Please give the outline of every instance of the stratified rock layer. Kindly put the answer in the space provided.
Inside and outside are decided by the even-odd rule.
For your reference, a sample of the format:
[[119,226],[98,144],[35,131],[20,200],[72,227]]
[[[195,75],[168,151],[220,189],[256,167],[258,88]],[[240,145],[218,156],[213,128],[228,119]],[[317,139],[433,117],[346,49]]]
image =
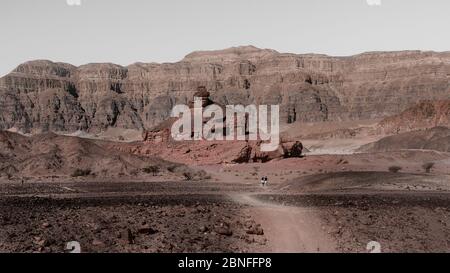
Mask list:
[[15,128],[26,132],[43,131],[71,131],[82,130],[92,132],[102,131],[109,127],[140,130],[152,127],[167,119],[173,106],[179,103],[188,103],[200,85],[205,86],[213,101],[223,104],[281,104],[281,122],[288,123],[303,121],[310,122],[351,120],[379,118],[397,114],[422,100],[437,100],[450,99],[450,53],[442,53],[414,51],[369,53],[348,57],[333,57],[322,55],[305,55],[285,54],[249,46],[216,51],[194,52],[178,63],[154,64],[137,63],[126,67],[110,64],[90,64],[77,67],[67,64],[44,61],[33,61],[21,65],[8,75],[0,79],[0,129]]
[[378,133],[389,134],[398,134],[418,130],[429,129],[440,126],[450,128],[450,100],[446,100],[444,101],[424,101],[408,109],[397,115],[385,118],[378,124],[377,129]]

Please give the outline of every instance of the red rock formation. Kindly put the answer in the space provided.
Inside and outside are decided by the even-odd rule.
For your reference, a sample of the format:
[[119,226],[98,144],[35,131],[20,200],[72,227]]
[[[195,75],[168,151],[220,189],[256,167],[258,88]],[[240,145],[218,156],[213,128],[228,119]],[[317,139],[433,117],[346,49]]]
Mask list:
[[[275,151],[271,152],[265,152],[261,151],[261,147],[262,141],[208,141],[204,140],[196,141],[174,141],[171,136],[171,127],[176,120],[172,118],[165,121],[149,131],[144,131],[143,137],[144,141],[142,145],[136,145],[132,151],[133,153],[151,155],[158,155],[164,158],[180,162],[192,164],[242,163],[257,162],[266,162],[271,160],[292,157],[301,157],[303,146],[300,142],[291,142],[281,143],[279,148]],[[198,92],[193,96],[202,99],[204,107],[214,103],[209,97],[209,93],[205,88],[200,87]],[[235,119],[235,130],[237,130],[237,124]],[[190,103],[191,107],[193,107],[193,103]],[[204,123],[209,120],[203,120]],[[223,131],[226,132],[225,126]]]

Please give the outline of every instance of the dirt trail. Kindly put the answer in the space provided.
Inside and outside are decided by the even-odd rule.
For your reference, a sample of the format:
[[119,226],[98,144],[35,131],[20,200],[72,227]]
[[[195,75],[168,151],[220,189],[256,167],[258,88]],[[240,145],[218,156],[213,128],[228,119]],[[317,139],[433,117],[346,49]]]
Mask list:
[[334,242],[326,232],[322,228],[322,224],[319,219],[315,217],[313,209],[278,205],[264,202],[256,199],[250,195],[246,194],[235,194],[231,196],[236,202],[250,206],[250,212],[253,218],[262,225],[265,234],[268,239],[269,247],[268,251],[278,253],[305,253],[328,252],[336,252],[336,246]]

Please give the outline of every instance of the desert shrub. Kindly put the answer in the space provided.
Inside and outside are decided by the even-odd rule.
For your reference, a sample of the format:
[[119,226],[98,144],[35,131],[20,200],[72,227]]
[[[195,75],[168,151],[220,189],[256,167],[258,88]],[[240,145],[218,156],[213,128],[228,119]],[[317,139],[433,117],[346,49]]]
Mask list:
[[93,172],[89,169],[77,169],[72,173],[72,177],[83,177],[88,176]]
[[143,167],[143,172],[147,173],[148,174],[152,173],[154,177],[155,176],[160,172],[160,168],[157,166],[149,166],[144,168]]
[[430,162],[423,164],[422,167],[425,171],[426,173],[430,173],[435,164],[434,162]]
[[193,181],[208,180],[212,178],[210,175],[209,175],[204,171],[203,170],[199,171],[186,168],[185,168],[182,173],[182,174],[186,181]]
[[398,173],[401,169],[402,171],[402,167],[398,166],[391,166],[388,168],[389,172],[394,173]]

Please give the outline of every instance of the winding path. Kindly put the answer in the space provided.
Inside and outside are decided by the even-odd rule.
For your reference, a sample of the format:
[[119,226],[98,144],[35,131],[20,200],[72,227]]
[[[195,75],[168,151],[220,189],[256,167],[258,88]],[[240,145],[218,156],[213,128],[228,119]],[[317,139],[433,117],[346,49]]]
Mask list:
[[322,223],[314,214],[314,209],[310,208],[293,207],[274,204],[261,201],[248,194],[231,194],[233,200],[241,204],[248,205],[254,219],[263,227],[265,235],[268,239],[269,247],[268,251],[276,253],[305,253],[328,252],[336,252],[336,246],[334,242],[326,232],[322,228]]

